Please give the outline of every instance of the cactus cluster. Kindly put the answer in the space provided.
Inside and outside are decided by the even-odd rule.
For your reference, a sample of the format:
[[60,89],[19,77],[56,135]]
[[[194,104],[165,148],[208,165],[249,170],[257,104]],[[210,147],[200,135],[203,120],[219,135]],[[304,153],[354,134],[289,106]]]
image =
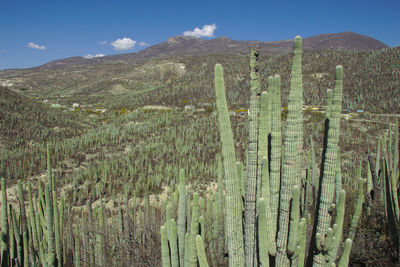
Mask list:
[[400,261],[400,239],[399,235],[400,231],[400,209],[399,194],[400,165],[399,126],[398,121],[396,121],[394,129],[390,129],[389,136],[385,136],[378,140],[376,158],[376,162],[374,165],[370,156],[368,164],[369,168],[367,184],[367,197],[370,207],[373,207],[375,201],[384,203],[385,213],[388,223],[388,231],[394,242],[397,248],[397,255]]
[[[201,266],[208,266],[204,243],[205,238],[210,239],[214,230],[218,235],[219,231],[218,225],[214,224],[217,227],[205,235],[205,224],[210,225],[209,221],[205,222],[205,217],[212,218],[211,211],[211,204],[218,204],[210,199],[205,200],[195,192],[191,199],[186,190],[186,177],[183,169],[181,169],[179,186],[170,199],[166,201],[165,222],[161,227],[162,266],[170,266],[174,267],[185,266],[197,266],[197,262]],[[215,243],[214,247],[219,246]],[[207,209],[206,207],[207,200]]]
[[[346,193],[342,188],[339,149],[338,145],[343,83],[343,70],[341,66],[336,67],[335,89],[328,91],[324,150],[322,155],[321,174],[318,180],[313,149],[308,165],[307,176],[303,178],[303,117],[302,113],[303,99],[302,72],[302,39],[298,36],[294,40],[295,46],[291,78],[287,120],[283,135],[281,131],[280,82],[279,74],[268,78],[268,92],[261,92],[260,80],[257,61],[259,52],[253,48],[250,58],[251,93],[250,97],[249,134],[245,182],[243,182],[242,168],[237,166],[233,137],[225,94],[225,89],[222,66],[218,63],[215,67],[215,81],[216,99],[222,151],[225,195],[224,202],[224,230],[230,266],[304,266],[306,262],[314,266],[347,266],[353,239],[362,208],[364,179],[357,177],[359,182],[359,191],[348,237],[345,242],[342,255],[338,257],[338,252],[342,243],[344,211]],[[197,250],[199,266],[205,266],[202,240],[199,236]],[[314,230],[311,242],[306,241],[306,232],[308,226]],[[311,208],[316,208],[314,226],[310,212]],[[191,231],[189,240],[196,240],[197,231],[192,235]],[[196,207],[193,203],[192,217],[195,212]],[[332,215],[335,211],[335,220],[332,222]],[[167,242],[163,250],[167,254]],[[175,266],[166,262],[164,266]],[[197,262],[191,262],[194,267]],[[191,251],[197,249],[192,246]],[[197,202],[197,193],[194,198]],[[274,264],[268,261],[275,260]]]
[[40,264],[43,266],[63,266],[63,238],[62,234],[64,213],[64,203],[63,198],[58,204],[56,193],[54,189],[54,178],[51,171],[49,149],[48,150],[48,180],[43,193],[42,183],[38,180],[38,195],[34,199],[32,195],[31,183],[27,184],[28,196],[28,213],[26,212],[25,203],[26,194],[23,189],[22,183],[19,179],[17,185],[19,205],[19,216],[17,217],[14,208],[11,204],[7,205],[6,186],[5,178],[1,178],[1,207],[2,227],[1,238],[2,242],[1,251],[1,258],[2,266],[31,266]]

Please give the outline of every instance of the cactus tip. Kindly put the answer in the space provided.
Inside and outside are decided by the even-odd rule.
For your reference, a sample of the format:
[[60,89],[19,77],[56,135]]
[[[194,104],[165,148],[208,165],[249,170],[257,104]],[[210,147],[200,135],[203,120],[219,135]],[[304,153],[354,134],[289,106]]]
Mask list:
[[301,50],[302,44],[302,40],[301,36],[297,35],[294,40],[295,50]]
[[343,78],[343,67],[341,65],[337,65],[339,66],[336,66],[336,80],[342,80]]

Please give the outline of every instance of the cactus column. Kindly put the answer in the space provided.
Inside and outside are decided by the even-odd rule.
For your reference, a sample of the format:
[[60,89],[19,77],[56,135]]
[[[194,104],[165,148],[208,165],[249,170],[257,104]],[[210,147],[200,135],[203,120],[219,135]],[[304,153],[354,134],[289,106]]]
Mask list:
[[226,218],[226,231],[228,239],[229,266],[239,267],[244,266],[243,231],[242,228],[242,206],[239,186],[240,182],[238,177],[235,152],[233,140],[233,136],[227,104],[226,100],[225,89],[222,66],[218,63],[215,67],[215,79],[216,101],[217,106],[220,135],[222,145],[223,161],[225,172],[225,188]]
[[277,242],[277,249],[276,266],[287,266],[290,264],[287,252],[287,247],[289,228],[290,201],[293,194],[293,188],[296,186],[300,187],[300,168],[302,145],[302,123],[302,78],[301,79],[302,74],[301,70],[302,66],[302,53],[301,49],[302,41],[301,37],[296,36],[295,41],[295,46],[292,70],[290,91],[289,96],[287,123],[285,133],[285,143],[284,150],[280,194],[279,217],[279,228]]
[[5,179],[1,177],[1,224],[2,230],[0,234],[1,250],[1,266],[8,266],[9,254],[9,228],[7,210],[7,205],[6,188]]
[[[337,66],[336,71],[335,88],[334,86],[332,105],[330,117],[328,123],[327,143],[326,146],[325,155],[323,155],[324,160],[321,181],[320,195],[317,213],[318,211],[316,233],[323,237],[327,234],[331,221],[331,216],[329,212],[333,202],[335,191],[336,167],[338,155],[338,146],[340,122],[343,82],[343,70],[342,66]],[[326,261],[322,251],[318,251],[313,258],[313,266],[325,266]]]
[[280,88],[281,80],[279,75],[275,75],[272,85],[272,108],[271,139],[271,143],[270,166],[270,200],[271,214],[273,226],[272,231],[275,237],[277,231],[278,211],[279,197],[281,174],[281,147],[282,143],[281,122],[281,101]]
[[179,258],[180,266],[184,266],[184,258],[185,244],[186,222],[186,191],[185,176],[184,169],[180,169],[180,176],[179,193],[178,214],[178,226],[177,224],[178,229],[177,229],[179,253]]
[[258,68],[258,51],[253,48],[250,57],[250,75],[251,81],[250,112],[249,119],[250,119],[249,128],[248,158],[246,184],[245,203],[244,226],[244,238],[245,260],[245,267],[251,267],[254,265],[255,251],[255,233],[256,211],[257,178],[258,152],[258,135],[259,99],[260,86]]

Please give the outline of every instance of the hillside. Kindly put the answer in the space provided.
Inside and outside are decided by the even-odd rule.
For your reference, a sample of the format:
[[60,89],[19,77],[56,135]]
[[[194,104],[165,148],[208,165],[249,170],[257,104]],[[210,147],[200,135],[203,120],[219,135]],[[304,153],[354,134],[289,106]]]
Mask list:
[[[193,103],[199,106],[212,104],[213,100],[211,77],[215,63],[222,63],[227,71],[228,93],[234,107],[247,107],[247,92],[248,58],[247,54],[251,47],[256,46],[260,47],[263,87],[268,76],[278,73],[288,79],[292,45],[290,41],[267,42],[251,41],[234,41],[224,37],[211,40],[206,40],[190,37],[176,37],[136,53],[89,59],[78,57],[54,61],[40,67],[22,70],[6,70],[0,72],[0,82],[10,89],[31,97],[38,97],[42,99],[51,98],[56,102],[70,105],[75,102],[93,105],[100,105],[110,109],[118,109],[125,107],[132,109],[144,105],[155,104],[179,106],[183,103]],[[369,37],[347,32],[338,34],[325,34],[304,39],[304,77],[305,103],[324,104],[326,89],[332,85],[327,78],[331,78],[332,69],[338,64],[343,65],[345,70],[345,109],[351,110],[364,109],[371,112],[388,113],[400,111],[396,96],[396,89],[399,85],[399,48],[388,48],[382,43]],[[288,82],[284,82],[282,98],[285,103],[288,90]]]
[[53,140],[59,138],[67,138],[82,133],[84,129],[78,116],[65,113],[57,109],[30,99],[6,88],[0,86],[0,138],[2,147],[11,148],[17,146],[47,140]]

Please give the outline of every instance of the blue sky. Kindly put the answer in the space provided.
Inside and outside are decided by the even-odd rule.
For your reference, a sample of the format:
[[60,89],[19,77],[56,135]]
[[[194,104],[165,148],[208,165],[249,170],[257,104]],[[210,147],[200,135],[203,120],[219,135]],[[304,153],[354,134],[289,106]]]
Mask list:
[[323,33],[331,33],[349,31],[371,36],[391,46],[400,46],[400,18],[398,14],[400,7],[400,0],[383,0],[379,1],[361,0],[333,1],[315,0],[251,1],[247,4],[243,1],[208,0],[196,1],[151,1],[60,0],[0,0],[0,69],[34,67],[53,60],[74,56],[96,56],[136,52],[148,46],[162,42],[173,36],[189,34],[204,38],[211,38],[225,36],[235,40],[251,40],[272,41],[292,38],[298,34],[307,37]]

